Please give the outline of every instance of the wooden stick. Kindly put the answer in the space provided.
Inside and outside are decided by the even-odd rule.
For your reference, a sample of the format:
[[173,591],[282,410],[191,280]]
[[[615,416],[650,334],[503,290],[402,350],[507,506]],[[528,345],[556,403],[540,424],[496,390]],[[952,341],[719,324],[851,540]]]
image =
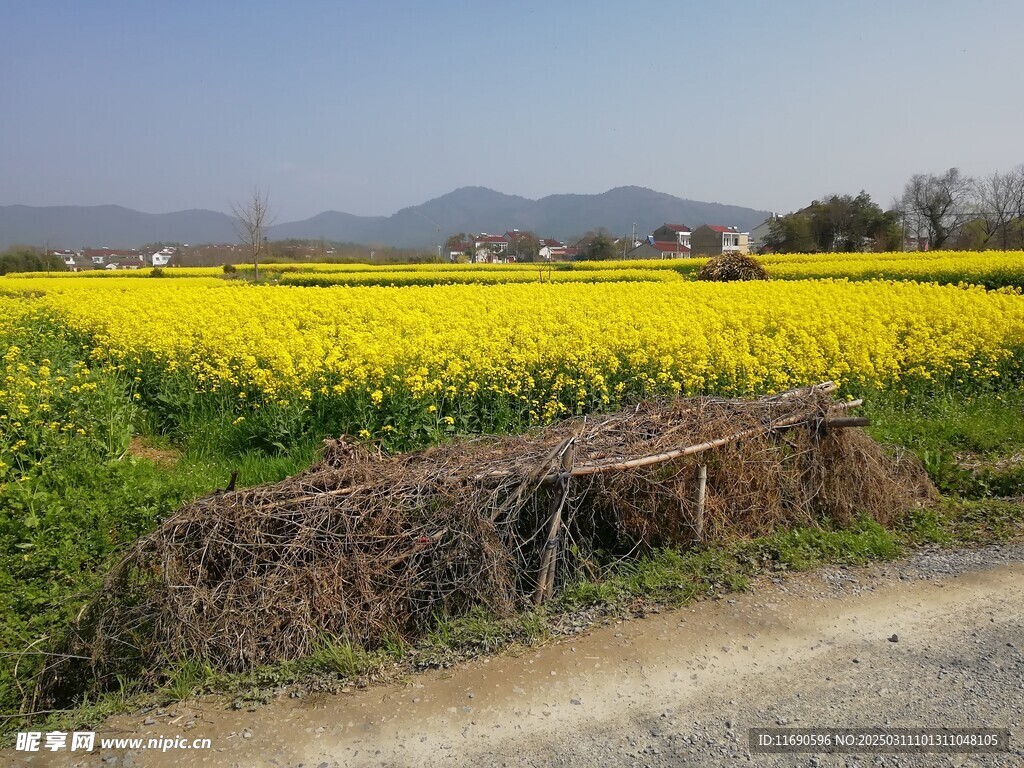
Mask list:
[[[626,461],[599,462],[573,467],[570,472],[571,477],[585,476],[604,472],[648,466],[684,456],[699,454],[749,437],[791,427],[810,420],[811,416],[806,414],[791,417],[769,425],[752,428],[703,443]],[[262,509],[274,509],[308,502],[324,497],[350,495],[370,486],[366,485],[352,485],[279,500],[263,505]],[[832,382],[823,382],[812,386],[787,391],[766,399],[773,401],[789,399],[808,390],[828,394],[839,388]],[[513,474],[504,469],[478,474],[471,479],[478,482],[499,481]],[[523,484],[535,482],[534,493],[542,485],[555,482],[561,473],[556,472],[525,479]],[[548,462],[559,455],[565,456],[569,442],[575,442],[575,438],[567,438],[554,447],[544,463]],[[843,428],[857,426],[867,426],[871,423],[845,422],[834,418],[826,420],[826,427]],[[842,410],[852,409],[863,404],[862,398],[853,401],[836,403],[831,408]],[[507,508],[504,504],[492,516],[492,522]]]
[[[813,416],[806,413],[782,420],[769,425],[752,428],[721,438],[703,443],[627,461],[599,462],[578,466],[572,470],[571,476],[576,477],[597,474],[602,472],[641,467],[668,461],[679,457],[701,453],[756,435],[763,434],[776,430],[789,428],[812,420]],[[808,388],[794,389],[763,399],[772,400],[787,399],[810,390],[831,393],[839,387],[832,382],[824,382]],[[499,470],[477,475],[472,479],[478,481],[495,481],[511,475],[508,471]],[[538,479],[538,484],[549,484],[557,480],[557,473],[550,473]],[[862,399],[846,403],[837,403],[833,407],[845,409],[855,407],[863,403]]]
[[[570,473],[572,477],[584,476],[609,471],[636,468],[660,463],[685,456],[693,455],[736,442],[745,438],[795,426],[813,420],[813,415],[805,413],[781,420],[772,424],[749,428],[727,436],[697,444],[631,460],[612,462],[602,462],[576,467]],[[556,479],[557,475],[549,475],[545,478],[549,483]]]
[[[521,501],[524,496],[531,496],[535,494],[545,479],[546,475],[542,473],[553,460],[564,455],[570,444],[575,438],[569,437],[560,442],[544,459],[535,472],[524,479],[514,493],[497,509],[493,512],[490,519],[493,524],[505,511]],[[527,483],[533,482],[536,478],[536,483],[529,494],[524,494],[523,490]]]
[[[751,428],[714,440],[635,459],[623,461],[600,462],[573,467],[570,472],[571,477],[587,476],[603,472],[642,467],[664,462],[680,457],[699,454],[753,436],[792,427],[810,420],[814,417],[803,413],[768,425]],[[263,510],[275,509],[316,500],[320,498],[353,494],[371,486],[365,485],[354,485],[315,492],[301,496],[277,500],[261,506]],[[868,417],[838,417],[824,420],[826,428],[840,428],[871,426]],[[512,475],[509,471],[499,470],[474,476],[475,481],[496,481]],[[570,442],[574,443],[576,438],[567,438],[558,444],[545,461],[550,461],[560,453],[564,456]],[[560,471],[536,477],[534,492],[542,485],[557,481]],[[841,410],[846,410],[863,405],[863,399],[847,402],[837,403],[830,407]],[[503,505],[491,516],[492,522],[506,509],[508,505]],[[528,476],[524,482],[532,481]]]
[[550,502],[550,521],[548,534],[544,548],[534,596],[534,605],[540,605],[553,592],[555,568],[557,559],[558,536],[561,527],[562,511],[568,495],[569,480],[575,455],[575,437],[569,441],[561,458],[561,471],[557,474],[558,480]]
[[824,425],[826,429],[839,429],[853,427],[866,427],[871,425],[871,420],[867,417],[842,417],[840,418],[832,418],[824,420]]
[[704,463],[698,466],[697,475],[697,492],[695,518],[694,524],[695,538],[698,543],[703,543],[704,539],[704,516],[706,495],[707,473],[707,467]]

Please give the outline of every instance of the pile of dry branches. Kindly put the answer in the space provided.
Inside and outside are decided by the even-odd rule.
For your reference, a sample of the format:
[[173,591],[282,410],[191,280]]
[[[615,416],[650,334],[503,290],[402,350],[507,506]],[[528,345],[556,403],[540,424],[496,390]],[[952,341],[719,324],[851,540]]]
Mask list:
[[763,265],[753,257],[737,252],[727,252],[711,258],[698,272],[697,279],[701,280],[727,282],[731,281],[768,280],[769,274]]
[[550,593],[556,581],[572,576],[595,551],[621,555],[645,547],[766,534],[780,527],[845,521],[864,512],[883,522],[935,493],[917,464],[890,457],[859,430],[844,428],[864,424],[831,398],[832,385],[820,386],[750,401],[701,398],[648,402],[612,415],[565,421],[526,436],[476,438],[391,458],[339,441],[328,442],[321,460],[306,472],[276,484],[216,494],[187,505],[138,542],[111,572],[101,592],[80,617],[71,651],[90,660],[88,675],[111,676],[130,655],[136,663],[202,658],[223,669],[240,670],[309,653],[326,633],[371,647],[390,633],[415,638],[440,614],[458,614],[478,604],[502,615]]

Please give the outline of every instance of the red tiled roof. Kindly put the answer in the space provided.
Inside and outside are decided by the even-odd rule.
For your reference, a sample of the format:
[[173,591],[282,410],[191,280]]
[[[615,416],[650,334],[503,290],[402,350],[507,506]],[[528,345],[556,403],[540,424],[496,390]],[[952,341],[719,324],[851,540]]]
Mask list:
[[723,233],[732,232],[736,232],[735,228],[718,225],[709,225],[711,224],[705,226],[716,232]]
[[691,228],[685,225],[677,224],[663,224],[664,227],[676,232],[690,232]]
[[476,242],[481,243],[494,243],[509,242],[504,236],[481,236],[476,239]]

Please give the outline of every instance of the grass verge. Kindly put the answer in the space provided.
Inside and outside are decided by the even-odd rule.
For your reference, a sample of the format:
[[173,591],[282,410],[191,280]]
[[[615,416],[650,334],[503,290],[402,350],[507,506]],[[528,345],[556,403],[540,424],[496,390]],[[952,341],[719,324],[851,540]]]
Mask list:
[[902,394],[889,392],[872,393],[867,401],[866,411],[875,424],[868,432],[879,442],[912,450],[919,456],[933,481],[943,494],[978,499],[993,496],[1024,496],[1024,387],[1005,386],[997,390],[980,389],[970,392],[940,389]]

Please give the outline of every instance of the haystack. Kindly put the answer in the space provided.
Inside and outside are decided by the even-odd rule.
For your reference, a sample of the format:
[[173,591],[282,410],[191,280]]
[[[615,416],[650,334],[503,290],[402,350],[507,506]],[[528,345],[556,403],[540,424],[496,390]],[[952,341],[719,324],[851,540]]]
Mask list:
[[370,647],[395,634],[414,640],[440,615],[458,615],[477,605],[505,615],[551,594],[598,551],[610,558],[658,546],[690,547],[714,540],[767,534],[782,527],[844,523],[863,513],[887,524],[899,512],[928,500],[935,492],[917,463],[888,454],[857,428],[847,405],[832,400],[830,384],[754,400],[695,398],[644,402],[616,414],[567,420],[524,436],[468,439],[414,453],[389,457],[342,441],[327,442],[321,459],[307,471],[275,484],[216,494],[188,504],[135,544],[111,572],[102,589],[81,617],[71,645],[75,655],[88,657],[89,675],[112,676],[131,662],[134,666],[201,658],[222,669],[241,670],[310,653],[325,634]]
[[727,252],[709,259],[707,263],[697,272],[697,279],[707,281],[729,282],[734,281],[769,280],[768,272],[760,262],[750,256],[736,252]]

